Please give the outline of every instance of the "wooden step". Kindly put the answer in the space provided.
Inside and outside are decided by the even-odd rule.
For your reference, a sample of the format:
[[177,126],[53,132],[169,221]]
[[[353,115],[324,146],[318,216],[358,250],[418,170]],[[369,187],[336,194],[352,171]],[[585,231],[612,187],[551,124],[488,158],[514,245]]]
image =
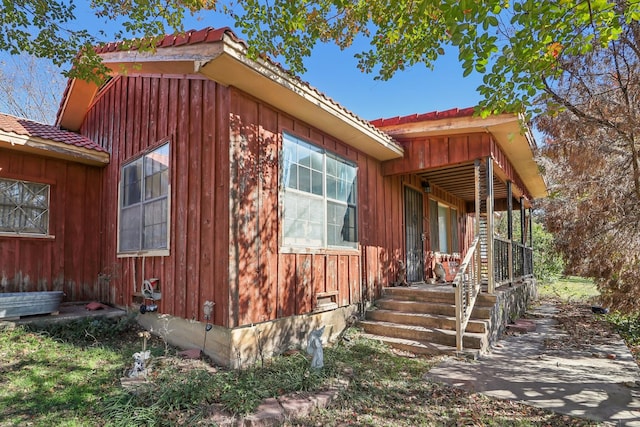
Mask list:
[[[455,307],[454,303],[448,304],[395,299],[395,298],[384,297],[375,301],[375,305],[379,309],[409,313],[426,313],[436,315],[441,315],[455,317]],[[472,311],[472,319],[490,319],[492,314],[493,306],[488,307],[476,305]]]
[[[455,288],[450,285],[440,285],[442,286],[424,288],[418,287],[388,287],[383,289],[383,293],[384,297],[412,301],[419,301],[435,303],[446,303],[455,304]],[[492,295],[482,292],[477,296],[476,305],[485,306],[494,306],[497,300],[496,295]]]
[[[404,339],[433,344],[444,345],[454,347],[456,346],[456,332],[448,330],[395,323],[377,321],[363,320],[357,323],[367,333],[386,337]],[[463,337],[463,347],[469,349],[476,349],[484,351],[488,348],[488,341],[485,334],[471,333],[465,333]]]
[[[379,321],[409,325],[421,326],[429,328],[445,329],[455,331],[456,327],[456,321],[455,316],[449,316],[436,314],[404,312],[393,310],[378,309],[376,310],[369,310],[366,314],[366,320]],[[480,333],[482,334],[487,332],[488,320],[480,320],[470,319],[466,328],[466,332]]]

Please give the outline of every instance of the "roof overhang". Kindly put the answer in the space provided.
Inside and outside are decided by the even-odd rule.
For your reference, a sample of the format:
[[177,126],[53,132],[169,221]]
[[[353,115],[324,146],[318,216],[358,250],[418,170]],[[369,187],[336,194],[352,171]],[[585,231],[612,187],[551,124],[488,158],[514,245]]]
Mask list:
[[524,183],[533,198],[542,198],[547,196],[547,187],[535,158],[537,149],[534,138],[525,123],[523,116],[514,114],[500,114],[483,118],[475,116],[456,117],[386,126],[382,128],[392,136],[399,139],[410,137],[415,138],[433,136],[448,136],[458,134],[467,134],[481,132],[490,133],[503,151]]
[[[219,42],[157,48],[156,52],[120,51],[101,53],[102,61],[115,75],[128,74],[200,75],[226,86],[233,86],[318,129],[370,156],[381,161],[403,157],[403,149],[392,137],[349,111],[314,88],[288,73],[272,62],[262,59],[253,60],[248,57],[246,45],[226,33]],[[87,111],[97,92],[97,85],[83,82],[71,86],[57,124],[67,129],[78,130]]]
[[9,132],[0,131],[0,148],[6,148],[11,150],[24,152],[45,157],[61,159],[94,166],[103,166],[109,163],[110,157],[108,153],[85,148],[37,137],[20,135]]

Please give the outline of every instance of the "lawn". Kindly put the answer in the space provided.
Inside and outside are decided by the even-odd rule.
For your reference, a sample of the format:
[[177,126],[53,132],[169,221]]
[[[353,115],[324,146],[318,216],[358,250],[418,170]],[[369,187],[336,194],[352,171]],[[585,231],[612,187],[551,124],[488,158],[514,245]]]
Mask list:
[[[212,411],[223,411],[230,414],[250,413],[263,399],[293,392],[313,393],[326,387],[334,378],[349,378],[349,385],[328,408],[318,411],[308,418],[287,422],[292,426],[356,425],[383,426],[586,426],[595,424],[508,401],[497,400],[425,380],[425,374],[439,359],[400,355],[377,342],[364,339],[355,327],[349,330],[344,341],[325,348],[325,368],[320,371],[310,369],[308,356],[302,352],[272,359],[264,365],[233,371],[214,366],[206,360],[190,361],[177,358],[177,350],[168,346],[158,338],[144,339],[134,321],[125,318],[119,321],[104,319],[49,326],[4,328],[0,332],[0,426],[140,426],[211,425]],[[132,392],[122,388],[120,380],[132,365],[134,352],[141,351],[144,346],[151,351],[153,364],[149,384]],[[574,299],[577,291],[572,290],[567,293]]]
[[586,303],[597,302],[599,292],[592,280],[583,278],[570,276],[561,278],[554,282],[549,284],[543,284],[538,286],[538,290],[539,298],[558,300],[565,303],[578,302]]

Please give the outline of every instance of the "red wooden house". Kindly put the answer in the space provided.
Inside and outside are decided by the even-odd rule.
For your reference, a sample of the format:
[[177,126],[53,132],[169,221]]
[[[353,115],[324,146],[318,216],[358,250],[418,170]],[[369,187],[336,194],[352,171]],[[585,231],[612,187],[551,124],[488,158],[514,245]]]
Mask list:
[[[532,157],[532,146],[517,116],[503,115],[481,120],[467,110],[367,122],[270,61],[248,59],[245,44],[228,29],[206,29],[163,39],[154,53],[121,50],[117,43],[100,48],[99,53],[113,74],[102,86],[78,80],[68,82],[56,125],[86,142],[90,155],[72,159],[48,159],[57,152],[51,147],[27,152],[0,144],[0,179],[51,184],[49,231],[42,236],[0,231],[0,270],[7,288],[63,287],[71,300],[99,298],[108,303],[137,310],[142,304],[150,311],[139,316],[140,322],[177,345],[203,348],[217,362],[235,367],[301,344],[310,330],[326,324],[325,338],[337,337],[352,314],[382,295],[383,289],[398,282],[404,266],[410,283],[431,279],[435,262],[446,261],[452,281],[478,230],[484,229],[483,282],[494,284],[498,271],[491,230],[494,207],[524,210],[546,191]],[[511,281],[530,274],[530,248],[522,240],[518,259],[498,281]],[[473,221],[485,217],[480,227]]]

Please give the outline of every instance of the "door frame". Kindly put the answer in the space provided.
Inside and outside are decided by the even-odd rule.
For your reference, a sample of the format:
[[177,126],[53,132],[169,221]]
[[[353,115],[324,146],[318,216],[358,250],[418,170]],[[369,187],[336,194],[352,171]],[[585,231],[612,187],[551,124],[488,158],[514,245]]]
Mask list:
[[408,185],[404,185],[403,193],[404,209],[404,227],[405,257],[406,279],[408,283],[424,281],[425,259],[424,236],[424,194],[419,190],[414,187]]

